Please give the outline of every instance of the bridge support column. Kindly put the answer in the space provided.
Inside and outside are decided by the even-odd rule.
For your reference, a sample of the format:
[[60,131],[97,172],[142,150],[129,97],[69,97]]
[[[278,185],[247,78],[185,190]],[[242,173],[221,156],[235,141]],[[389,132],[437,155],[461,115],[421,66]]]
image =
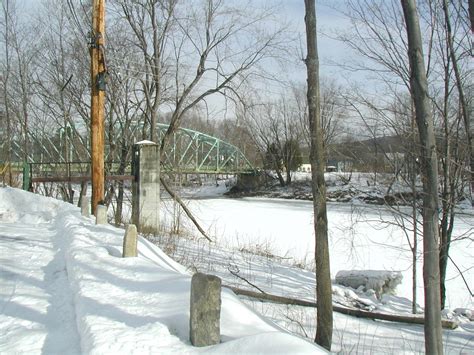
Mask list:
[[139,232],[157,234],[159,227],[160,187],[160,156],[158,144],[151,142],[138,143],[133,146],[132,169],[132,174],[135,178],[132,187],[132,223],[136,225]]
[[256,172],[257,173],[248,174],[242,173],[237,175],[237,182],[236,186],[237,192],[248,191],[254,190],[263,185],[264,183],[265,178],[264,174]]

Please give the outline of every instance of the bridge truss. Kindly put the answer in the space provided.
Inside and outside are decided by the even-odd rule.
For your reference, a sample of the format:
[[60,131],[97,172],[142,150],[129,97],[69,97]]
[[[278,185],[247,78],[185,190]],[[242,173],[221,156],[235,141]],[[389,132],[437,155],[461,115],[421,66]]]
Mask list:
[[[183,128],[179,128],[175,132],[162,153],[164,157],[162,169],[167,172],[184,173],[214,173],[218,174],[223,173],[233,174],[240,173],[250,173],[255,171],[252,165],[241,151],[236,146],[212,136],[194,130]],[[160,141],[170,126],[165,124],[158,124],[159,135]]]
[[[236,146],[204,133],[180,127],[173,135],[165,148],[162,168],[162,172],[171,173],[200,174],[252,174],[256,171],[243,153]],[[35,163],[29,162],[24,164],[23,171],[23,183],[24,189],[29,189],[32,183],[44,183],[65,182],[76,183],[90,181],[90,162],[43,162]],[[107,162],[106,167],[106,180],[133,180],[131,173],[131,163],[127,161],[125,171],[118,175],[119,163]],[[165,124],[158,124],[160,141],[169,126]]]

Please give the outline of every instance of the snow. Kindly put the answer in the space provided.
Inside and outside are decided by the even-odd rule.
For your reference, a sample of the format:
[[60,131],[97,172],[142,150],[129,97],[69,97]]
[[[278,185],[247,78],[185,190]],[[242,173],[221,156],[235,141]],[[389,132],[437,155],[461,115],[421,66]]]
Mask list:
[[[202,186],[200,190],[188,191],[188,195],[197,194],[201,199],[187,201],[216,242],[211,244],[203,239],[161,234],[152,240],[161,245],[161,250],[150,241],[139,238],[139,258],[121,258],[124,231],[107,225],[95,226],[92,218],[83,218],[76,207],[59,201],[8,188],[0,188],[0,353],[116,354],[127,353],[312,353],[325,352],[311,343],[315,333],[315,309],[273,304],[235,296],[229,289],[222,288],[221,343],[213,347],[193,348],[188,339],[190,276],[195,271],[211,273],[221,277],[225,285],[255,290],[245,279],[270,293],[314,302],[315,276],[311,270],[313,249],[311,202],[261,198],[226,199],[218,196],[227,189],[220,180],[218,186]],[[407,315],[411,312],[410,289],[410,256],[399,232],[380,223],[381,218],[390,220],[390,215],[373,206],[360,209],[348,204],[329,204],[331,256],[331,270],[333,277],[341,270],[369,270],[400,271],[404,277],[395,294],[384,294],[378,299],[374,290],[357,289],[333,284],[333,302],[337,305],[381,312]],[[361,319],[335,313],[332,351],[344,353],[420,353],[424,351],[423,326]],[[460,322],[457,330],[443,330],[445,353],[473,353],[474,337],[473,306],[460,277],[450,268],[448,272],[448,294],[451,309],[443,312],[443,317]],[[472,280],[472,251],[468,237],[452,243],[452,255],[465,272],[466,280]],[[472,215],[460,215],[455,226],[454,236],[466,236],[473,224]],[[171,208],[163,209],[164,222],[169,223]],[[307,337],[309,341],[290,335],[284,330]]]
[[168,257],[157,247],[144,239],[139,239],[139,258],[120,258],[124,231],[110,226],[95,225],[92,219],[80,216],[79,209],[69,204],[10,188],[0,188],[0,254],[1,258],[0,289],[0,354],[24,353],[67,354],[193,353],[207,352],[212,353],[326,353],[322,349],[303,339],[289,334],[280,327],[256,313],[227,289],[222,291],[221,344],[203,348],[192,347],[188,339],[189,327],[189,293],[191,275],[185,268]]
[[142,140],[140,141],[135,143],[135,144],[142,145],[154,145],[158,144],[154,142],[149,140]]
[[336,275],[335,281],[338,284],[356,289],[362,288],[363,291],[373,290],[377,296],[377,298],[381,298],[383,294],[396,294],[396,288],[401,282],[403,277],[401,272],[380,270],[340,270]]
[[[294,200],[273,198],[249,197],[234,199],[218,197],[205,199],[189,200],[188,205],[210,236],[219,244],[230,248],[254,250],[259,249],[276,256],[289,259],[294,265],[298,264],[310,269],[314,266],[314,246],[313,207],[311,201]],[[409,244],[403,230],[396,225],[396,217],[382,206],[378,206],[363,204],[357,205],[346,203],[328,203],[328,210],[331,274],[333,280],[339,270],[381,270],[401,272],[403,277],[401,284],[397,287],[397,295],[412,299],[412,257]],[[454,227],[450,255],[463,272],[465,280],[474,280],[474,256],[472,239],[467,236],[472,234],[474,223],[474,215],[467,213],[458,213]],[[447,306],[452,309],[462,307],[474,309],[474,302],[457,268],[450,261],[447,272]],[[417,292],[418,303],[423,307],[422,250],[421,236],[419,237]],[[171,224],[172,216],[172,201],[165,201],[162,218],[163,224]],[[181,218],[181,230],[198,235],[194,228],[185,218]]]
[[[226,284],[255,291],[244,279],[268,293],[310,301],[314,301],[315,281],[313,258],[314,242],[312,219],[312,202],[284,199],[253,197],[230,199],[219,196],[222,186],[218,186],[213,198],[199,198],[199,192],[187,204],[217,245],[210,247],[184,218],[176,218],[176,209],[171,201],[165,201],[162,216],[163,223],[180,220],[180,233],[190,237],[182,238],[159,236],[156,242],[163,246],[172,257],[190,269],[217,274]],[[334,278],[339,270],[381,270],[385,273],[395,272],[403,275],[402,283],[395,289],[396,295],[384,294],[378,299],[374,290],[355,289],[333,284],[333,304],[385,313],[411,315],[411,254],[404,232],[396,225],[395,216],[382,206],[344,203],[328,203],[331,264],[331,273]],[[423,326],[358,319],[335,313],[332,351],[344,353],[424,353]],[[474,353],[474,323],[470,318],[474,308],[473,300],[457,268],[451,262],[448,266],[447,285],[447,307],[462,307],[456,310],[443,312],[443,317],[458,322],[460,326],[455,330],[443,330],[443,339],[445,354]],[[276,305],[245,298],[246,303],[286,329],[311,339],[315,333],[315,309],[295,306]],[[471,210],[457,211],[451,254],[469,284],[474,276],[474,257],[471,239],[474,217]],[[418,263],[417,312],[423,313],[422,257],[419,249]],[[207,187],[205,196],[212,196],[212,187]],[[230,270],[237,273],[242,279],[230,274]]]
[[[248,281],[262,289],[266,293],[314,302],[315,286],[315,276],[313,272],[299,268],[292,264],[292,260],[271,254],[264,248],[247,253],[248,247],[236,249],[228,249],[214,245],[210,246],[204,239],[188,239],[162,235],[156,237],[155,241],[170,253],[173,258],[190,269],[214,274],[222,278],[224,284],[253,291],[258,291],[244,280]],[[422,353],[424,349],[423,326],[419,325],[375,321],[350,317],[334,312],[334,333],[332,351],[344,353],[374,354],[385,353]],[[357,290],[339,285],[333,284],[333,304],[346,307],[391,314],[411,315],[411,301],[403,297],[385,294],[378,300],[374,292]],[[315,308],[281,305],[243,298],[244,302],[282,327],[295,333],[313,339],[315,332]],[[464,316],[460,317],[461,313],[468,314],[465,310],[458,310],[458,314],[452,313],[448,318],[459,322],[459,327],[455,330],[444,330],[444,341],[446,353],[458,354],[474,348],[474,323]],[[385,339],[381,343],[378,339]]]

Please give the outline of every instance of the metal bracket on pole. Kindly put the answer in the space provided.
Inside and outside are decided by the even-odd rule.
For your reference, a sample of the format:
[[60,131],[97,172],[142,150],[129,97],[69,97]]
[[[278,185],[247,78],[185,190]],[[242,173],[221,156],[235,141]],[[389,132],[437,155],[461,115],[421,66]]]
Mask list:
[[96,77],[96,82],[97,90],[102,91],[106,91],[106,72],[104,71],[100,72],[99,72]]

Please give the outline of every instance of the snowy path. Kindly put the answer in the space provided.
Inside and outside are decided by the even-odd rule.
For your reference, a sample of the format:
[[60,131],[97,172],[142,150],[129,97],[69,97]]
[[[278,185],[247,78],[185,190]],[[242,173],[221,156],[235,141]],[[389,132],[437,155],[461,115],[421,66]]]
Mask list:
[[73,354],[80,353],[79,336],[77,332],[73,302],[65,267],[64,254],[60,247],[61,235],[58,235],[52,221],[45,221],[41,214],[17,221],[7,214],[0,218],[0,331],[2,340],[0,344],[0,353],[14,353],[18,348],[27,349],[29,353],[61,354]]
[[[95,225],[93,219],[81,218],[79,209],[69,204],[9,188],[0,188],[0,354],[183,354],[211,353],[222,354],[294,354],[314,354],[326,352],[310,342],[286,333],[282,327],[302,332],[303,326],[311,336],[314,332],[314,309],[301,309],[258,302],[256,307],[270,318],[263,318],[240,300],[229,290],[224,288],[222,292],[221,327],[221,343],[214,346],[199,348],[193,347],[189,340],[189,308],[191,272],[167,256],[162,250],[143,238],[138,241],[139,258],[121,258],[123,231],[108,225]],[[344,353],[416,353],[423,351],[423,328],[418,326],[369,321],[336,314],[333,348]],[[249,255],[238,257],[235,252],[209,248],[207,243],[189,251],[183,256],[203,258],[202,263],[208,265],[207,272],[221,274],[231,262],[257,284],[268,286],[271,293],[277,288],[284,294],[294,294],[298,297],[314,293],[314,274],[287,266],[275,264],[272,257]],[[472,323],[465,319],[458,329],[444,332],[446,353],[472,353],[473,330]],[[397,311],[397,299],[392,297],[384,307]],[[377,345],[382,341],[386,344],[386,350]],[[197,258],[193,264],[201,269]]]
[[269,354],[294,352],[304,354],[327,353],[310,342],[291,335],[254,312],[227,289],[222,289],[221,320],[220,325],[221,343],[210,347],[198,348],[192,346],[189,340],[189,308],[191,275],[186,269],[169,258],[158,248],[142,238],[138,242],[139,258],[122,258],[123,231],[108,225],[95,225],[93,219],[81,218],[79,209],[69,204],[10,188],[0,188],[0,354],[139,354],[254,353]]

